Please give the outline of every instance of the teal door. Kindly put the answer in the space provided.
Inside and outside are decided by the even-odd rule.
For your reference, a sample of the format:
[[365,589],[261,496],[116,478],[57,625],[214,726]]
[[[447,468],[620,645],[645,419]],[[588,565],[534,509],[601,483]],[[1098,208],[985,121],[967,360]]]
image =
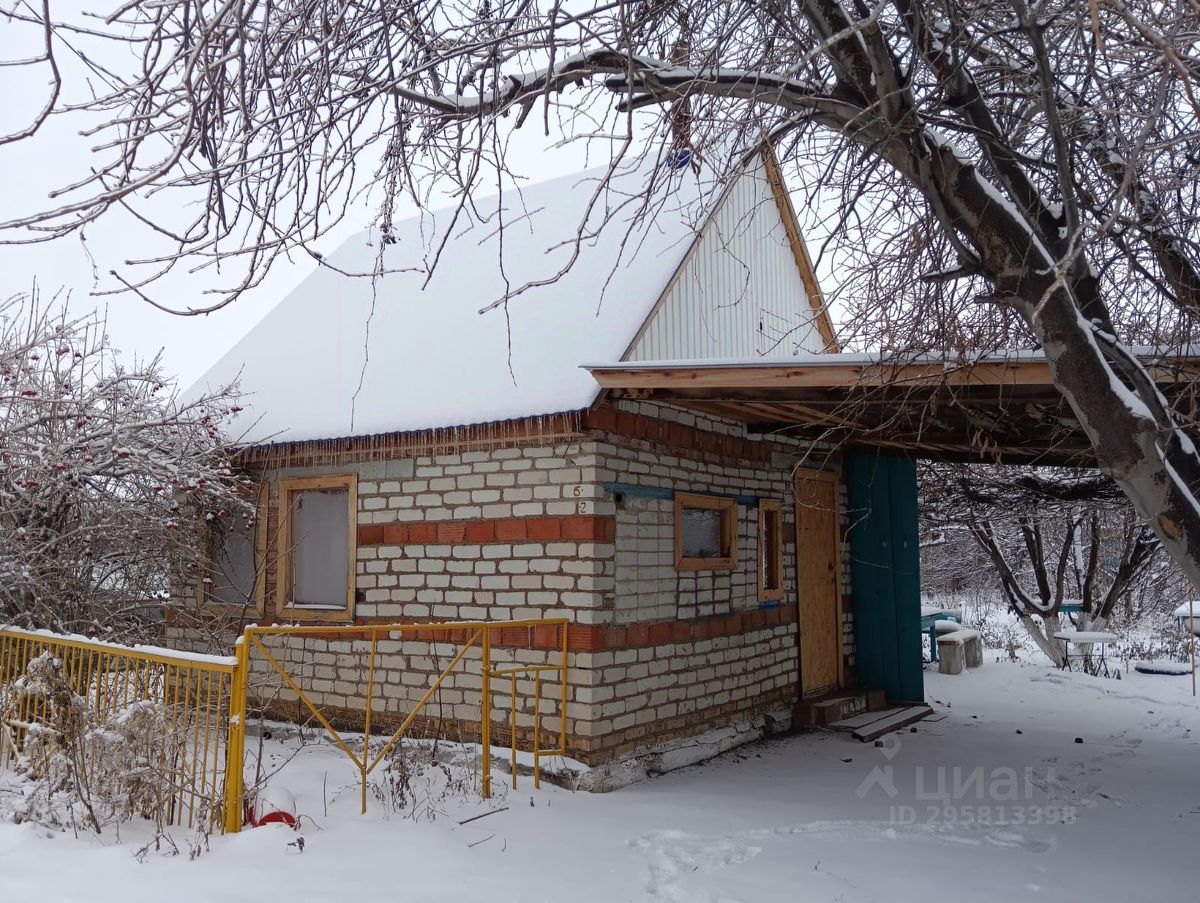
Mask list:
[[854,614],[855,655],[859,685],[872,689],[883,689],[891,701],[924,701],[920,609],[920,577],[917,508],[917,483],[914,463],[905,456],[881,451],[857,449],[846,455],[845,476],[849,497],[851,572],[851,592]]

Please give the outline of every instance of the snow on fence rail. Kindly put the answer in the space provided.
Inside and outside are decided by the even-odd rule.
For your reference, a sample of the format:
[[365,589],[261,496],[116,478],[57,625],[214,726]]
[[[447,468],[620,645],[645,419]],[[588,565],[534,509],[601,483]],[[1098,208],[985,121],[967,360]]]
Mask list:
[[[94,771],[97,743],[86,743],[137,711],[139,760],[146,763],[137,813],[163,825],[212,828],[223,824],[229,711],[236,686],[236,658],[185,653],[156,647],[127,647],[80,637],[0,627],[0,767],[21,764],[34,775],[46,767],[50,749],[72,742],[87,760],[88,772]],[[64,700],[55,697],[52,687],[30,677],[30,664],[47,655],[57,679],[62,679],[75,698],[65,702],[84,716],[77,737],[63,737]]]

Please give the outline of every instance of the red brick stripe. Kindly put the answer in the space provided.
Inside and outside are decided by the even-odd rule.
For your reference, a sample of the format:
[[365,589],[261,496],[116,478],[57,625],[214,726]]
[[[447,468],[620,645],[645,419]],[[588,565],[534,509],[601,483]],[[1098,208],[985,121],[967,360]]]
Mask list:
[[606,651],[691,642],[746,633],[794,622],[797,614],[795,606],[787,605],[767,610],[758,609],[734,614],[720,615],[684,620],[673,620],[643,623],[625,626],[581,625],[572,624],[569,629],[570,650],[575,651]]
[[562,517],[525,517],[357,526],[357,545],[386,545],[435,544],[440,545],[562,541],[614,542],[616,529],[614,516],[571,515]]
[[[759,609],[737,613],[682,620],[667,620],[621,626],[568,624],[568,649],[575,652],[593,652],[637,648],[698,641],[747,633],[795,622],[797,613],[795,605],[782,605],[773,609]],[[524,628],[503,628],[493,639],[493,645],[519,648],[556,649],[562,644],[559,629],[553,625]],[[405,635],[409,638],[438,642],[464,643],[470,639],[471,630],[457,627],[450,621]],[[209,610],[198,612],[177,612],[171,609],[168,613],[169,624],[177,626],[199,626],[207,615],[215,624],[217,620]],[[413,623],[429,623],[428,619],[357,616],[353,627]],[[332,630],[328,633],[307,634],[330,640],[363,640],[371,638],[368,632],[339,632]],[[277,622],[272,612],[257,620],[263,626]]]
[[619,410],[605,405],[598,405],[585,412],[583,422],[585,429],[614,433],[691,451],[718,455],[743,461],[769,462],[773,449],[771,443],[763,441],[751,441],[743,437],[712,432],[670,421]]
[[[788,605],[768,610],[759,609],[733,614],[719,615],[683,620],[668,620],[621,626],[568,624],[568,649],[574,652],[589,652],[619,650],[698,641],[747,633],[796,622],[796,607]],[[562,645],[558,627],[550,626],[524,628],[503,628],[493,639],[493,645],[519,648],[556,649]],[[414,639],[465,642],[468,637],[465,631],[453,627],[453,621],[409,635]],[[413,623],[411,619],[357,617],[355,625]]]

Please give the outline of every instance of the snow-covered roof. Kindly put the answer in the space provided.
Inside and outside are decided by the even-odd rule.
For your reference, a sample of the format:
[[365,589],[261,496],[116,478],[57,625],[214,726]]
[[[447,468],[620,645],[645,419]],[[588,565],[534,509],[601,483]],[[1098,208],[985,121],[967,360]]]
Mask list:
[[1173,612],[1173,617],[1180,618],[1195,618],[1200,619],[1200,600],[1186,601],[1179,605]]
[[[463,209],[455,222],[453,208],[419,216],[394,226],[395,242],[382,251],[384,275],[371,279],[342,274],[374,272],[380,253],[379,239],[364,233],[348,241],[281,302],[198,381],[192,394],[238,380],[246,400],[233,432],[249,445],[441,428],[577,410],[590,406],[600,390],[582,362],[620,359],[671,279],[720,190],[688,169],[657,173],[661,187],[647,205],[641,196],[650,177],[645,167],[626,166],[601,190],[606,167],[506,192]],[[540,281],[498,308],[479,312],[511,289]],[[586,215],[587,228],[570,271],[557,278],[576,252],[575,236]],[[442,253],[431,275],[425,271],[440,248]],[[607,212],[610,222],[595,234]],[[599,201],[586,213],[599,189]]]

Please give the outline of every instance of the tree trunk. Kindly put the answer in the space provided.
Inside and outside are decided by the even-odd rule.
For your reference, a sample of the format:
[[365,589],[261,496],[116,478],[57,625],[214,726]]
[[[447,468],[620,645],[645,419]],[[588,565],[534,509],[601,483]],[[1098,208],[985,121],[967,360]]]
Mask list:
[[1022,613],[1019,617],[1022,625],[1035,644],[1051,661],[1057,668],[1062,668],[1065,663],[1065,659],[1062,642],[1054,639],[1053,634],[1062,629],[1059,615],[1036,616]]

